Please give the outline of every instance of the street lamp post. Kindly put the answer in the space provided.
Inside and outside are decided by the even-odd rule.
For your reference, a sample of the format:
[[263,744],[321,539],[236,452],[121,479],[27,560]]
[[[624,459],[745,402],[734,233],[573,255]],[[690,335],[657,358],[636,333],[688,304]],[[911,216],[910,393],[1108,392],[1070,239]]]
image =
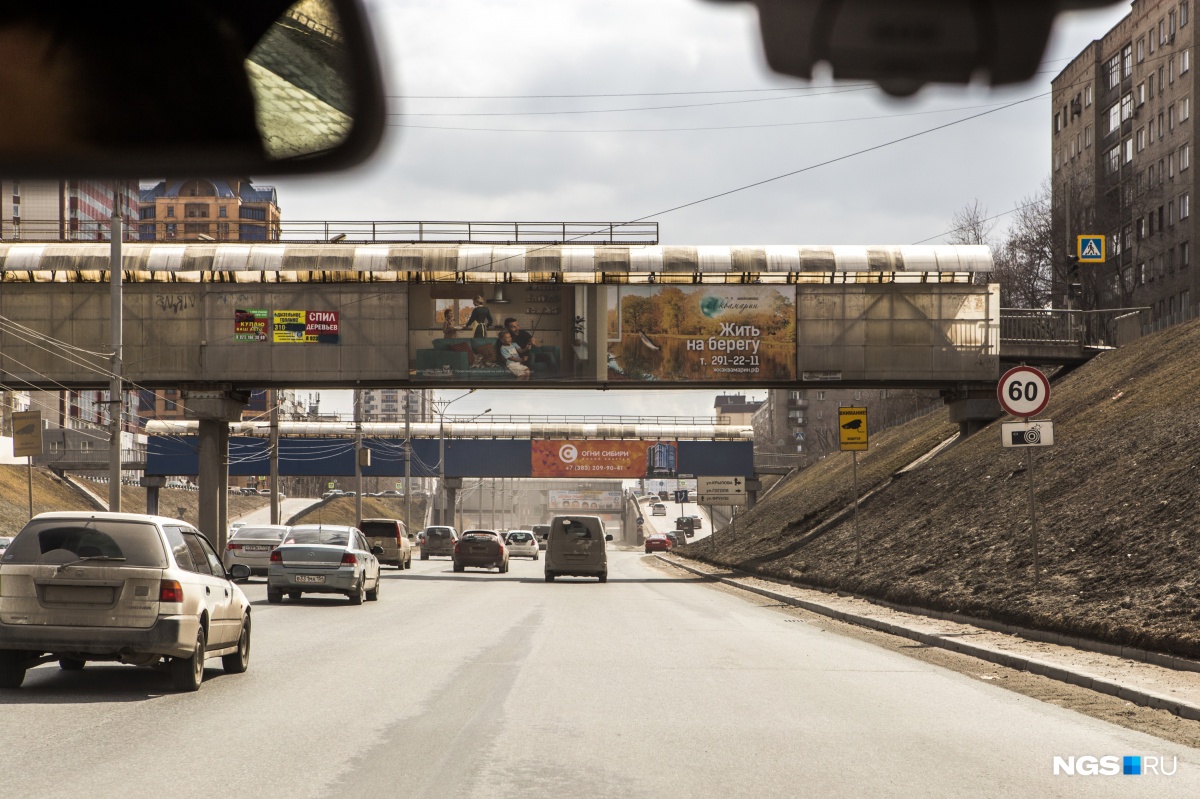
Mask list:
[[435,407],[439,417],[439,523],[445,525],[446,521],[445,453],[445,439],[444,432],[445,412],[451,404],[474,393],[477,389],[471,388],[466,393],[448,401],[440,401],[440,409]]

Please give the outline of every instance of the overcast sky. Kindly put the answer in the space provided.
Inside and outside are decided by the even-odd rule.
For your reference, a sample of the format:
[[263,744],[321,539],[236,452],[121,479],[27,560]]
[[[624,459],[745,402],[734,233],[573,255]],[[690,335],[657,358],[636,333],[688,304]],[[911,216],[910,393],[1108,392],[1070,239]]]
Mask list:
[[[328,177],[274,180],[285,220],[627,221],[647,217],[659,221],[662,244],[906,244],[945,234],[953,213],[977,198],[992,214],[1010,210],[1038,188],[1050,169],[1050,79],[1091,40],[1100,37],[1128,11],[1128,4],[1060,17],[1038,78],[1028,84],[999,90],[936,87],[901,102],[860,84],[814,84],[770,74],[762,57],[754,6],[685,0],[500,0],[367,0],[368,12],[378,38],[393,124],[379,153],[367,165]],[[562,392],[488,391],[456,403],[453,412],[539,413],[711,414],[714,392]],[[1029,98],[1037,98],[909,141],[670,213],[666,210]],[[350,410],[347,392],[325,392],[327,409]],[[626,95],[516,99],[514,95]]]

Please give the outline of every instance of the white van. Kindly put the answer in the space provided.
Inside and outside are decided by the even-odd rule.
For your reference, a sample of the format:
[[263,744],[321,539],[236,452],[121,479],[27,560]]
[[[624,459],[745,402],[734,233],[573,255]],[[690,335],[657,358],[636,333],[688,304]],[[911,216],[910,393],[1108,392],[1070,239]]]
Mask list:
[[605,534],[602,520],[595,516],[555,516],[551,522],[547,543],[545,565],[545,580],[552,583],[557,576],[596,576],[602,583],[607,581],[607,554],[606,541],[611,541],[613,537]]

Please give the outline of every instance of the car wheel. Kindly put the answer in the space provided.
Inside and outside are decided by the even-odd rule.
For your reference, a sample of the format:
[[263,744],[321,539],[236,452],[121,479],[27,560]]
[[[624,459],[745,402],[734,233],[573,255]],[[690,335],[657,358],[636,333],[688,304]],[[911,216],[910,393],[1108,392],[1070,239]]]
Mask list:
[[267,593],[267,599],[269,604],[280,604],[283,600],[283,593],[281,590],[268,588]]
[[70,658],[59,658],[59,665],[62,670],[69,671],[79,671],[84,669],[86,661],[82,659]]
[[549,583],[554,582],[555,578],[555,574],[548,572],[545,575],[545,581]]
[[412,561],[412,556],[410,551],[406,559],[405,568],[407,569],[411,569]]
[[459,564],[455,563],[453,566],[453,571],[457,573],[464,571],[465,567]]
[[202,682],[206,647],[206,635],[202,625],[198,630],[194,653],[189,657],[176,657],[171,660],[171,675],[173,686],[178,692],[193,692],[198,690]]
[[26,671],[22,653],[10,650],[0,651],[0,689],[15,689],[20,687],[25,677]]
[[380,583],[378,575],[373,590],[366,591],[366,599],[369,601],[377,601],[379,597]]
[[603,572],[599,574],[599,582],[602,583],[606,583],[607,581],[607,572]]
[[428,560],[429,558],[428,554],[427,554],[423,552],[420,556],[420,560]]
[[365,588],[365,574],[364,577],[360,580],[355,589],[350,592],[349,596],[350,604],[355,605],[360,605],[364,602]]
[[237,651],[222,657],[222,666],[225,673],[230,674],[241,674],[247,670],[250,656],[250,644],[251,624],[250,617],[246,616],[242,623],[241,634],[239,638]]
[[534,561],[538,561],[539,560],[539,556],[537,552],[535,552],[532,557],[533,562]]

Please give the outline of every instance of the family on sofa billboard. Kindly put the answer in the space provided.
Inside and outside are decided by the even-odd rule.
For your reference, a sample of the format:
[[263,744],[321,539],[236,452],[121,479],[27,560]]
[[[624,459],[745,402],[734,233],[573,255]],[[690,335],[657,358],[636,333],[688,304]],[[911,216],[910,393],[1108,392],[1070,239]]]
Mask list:
[[574,293],[557,284],[433,285],[414,287],[410,294],[410,331],[414,379],[525,381],[572,376],[575,370],[573,361],[586,354],[572,351],[564,359],[564,342],[571,348],[577,323],[570,307]]

